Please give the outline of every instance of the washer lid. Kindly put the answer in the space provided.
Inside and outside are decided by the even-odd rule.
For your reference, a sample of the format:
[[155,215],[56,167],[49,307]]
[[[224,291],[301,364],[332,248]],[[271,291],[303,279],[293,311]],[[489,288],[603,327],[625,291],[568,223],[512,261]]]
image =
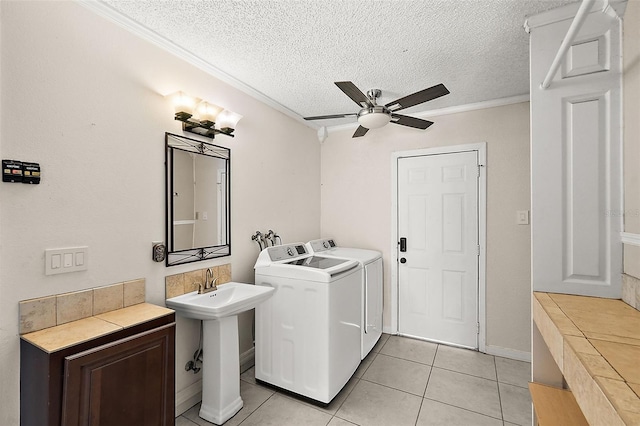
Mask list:
[[348,260],[336,258],[331,258],[312,256],[292,261],[286,263],[290,265],[295,265],[324,270],[344,263]]

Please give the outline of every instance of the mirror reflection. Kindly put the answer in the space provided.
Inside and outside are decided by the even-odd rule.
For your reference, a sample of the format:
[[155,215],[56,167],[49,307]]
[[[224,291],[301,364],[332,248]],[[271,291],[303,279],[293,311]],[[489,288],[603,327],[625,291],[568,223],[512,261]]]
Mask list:
[[167,266],[197,261],[230,255],[229,198],[229,177],[230,149],[197,140],[167,133],[166,138],[167,213]]

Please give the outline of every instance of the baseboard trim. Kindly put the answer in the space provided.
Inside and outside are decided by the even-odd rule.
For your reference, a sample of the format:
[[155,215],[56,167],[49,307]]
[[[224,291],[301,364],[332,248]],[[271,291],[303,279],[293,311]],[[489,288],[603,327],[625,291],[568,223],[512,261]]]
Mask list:
[[181,390],[176,392],[175,401],[175,413],[176,417],[181,415],[202,400],[202,380],[200,379],[187,387]]
[[531,353],[523,351],[491,345],[485,345],[485,353],[496,356],[522,361],[531,362]]
[[255,348],[253,347],[248,350],[240,354],[240,373],[243,373],[255,365]]

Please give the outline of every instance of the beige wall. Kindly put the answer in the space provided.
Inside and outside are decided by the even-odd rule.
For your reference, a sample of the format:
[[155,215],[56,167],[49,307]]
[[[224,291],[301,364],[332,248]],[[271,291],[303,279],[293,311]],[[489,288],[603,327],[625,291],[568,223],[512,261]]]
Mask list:
[[[164,276],[231,262],[233,280],[253,283],[253,265],[258,254],[257,246],[249,237],[257,230],[275,229],[285,241],[304,241],[320,237],[320,147],[314,131],[102,18],[77,3],[67,1],[23,2],[1,1],[0,6],[2,51],[1,56],[0,125],[1,157],[41,163],[42,183],[36,186],[0,183],[0,367],[0,425],[19,425],[19,367],[18,300],[85,289],[145,277],[147,302],[164,304]],[[181,132],[179,123],[172,119],[172,108],[163,95],[180,89],[219,104],[243,115],[234,138],[217,137],[215,143],[232,148],[232,258],[168,268],[151,260],[151,241],[164,240],[164,131]],[[184,365],[198,347],[198,322],[177,318],[176,378],[179,397],[196,389],[201,375],[184,372]],[[44,249],[89,245],[89,270],[53,276],[44,276]],[[241,351],[251,346],[251,316],[241,318]]]
[[487,304],[487,345],[519,352],[524,355],[530,351],[530,226],[516,225],[516,210],[530,210],[529,149],[529,103],[521,103],[512,105],[434,117],[435,124],[426,131],[422,131],[391,125],[370,132],[363,138],[351,139],[352,130],[331,133],[322,146],[322,236],[335,238],[339,245],[376,249],[383,252],[385,267],[385,327],[390,325],[390,298],[391,294],[390,265],[394,259],[391,252],[391,152],[398,151],[481,142],[487,142],[487,264],[486,290]]
[[[634,0],[628,2],[624,18],[623,58],[624,62],[623,96],[624,100],[624,159],[625,203],[625,232],[640,234],[640,79],[640,1]],[[625,244],[624,251],[624,272],[640,279],[640,247]]]

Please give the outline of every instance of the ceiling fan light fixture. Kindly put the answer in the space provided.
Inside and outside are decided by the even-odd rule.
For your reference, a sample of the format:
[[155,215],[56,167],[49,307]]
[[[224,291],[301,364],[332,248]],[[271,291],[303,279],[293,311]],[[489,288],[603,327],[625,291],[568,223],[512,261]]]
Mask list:
[[382,127],[389,123],[391,119],[391,116],[384,106],[379,106],[378,105],[363,109],[358,113],[358,121],[359,125],[368,129],[374,129]]

